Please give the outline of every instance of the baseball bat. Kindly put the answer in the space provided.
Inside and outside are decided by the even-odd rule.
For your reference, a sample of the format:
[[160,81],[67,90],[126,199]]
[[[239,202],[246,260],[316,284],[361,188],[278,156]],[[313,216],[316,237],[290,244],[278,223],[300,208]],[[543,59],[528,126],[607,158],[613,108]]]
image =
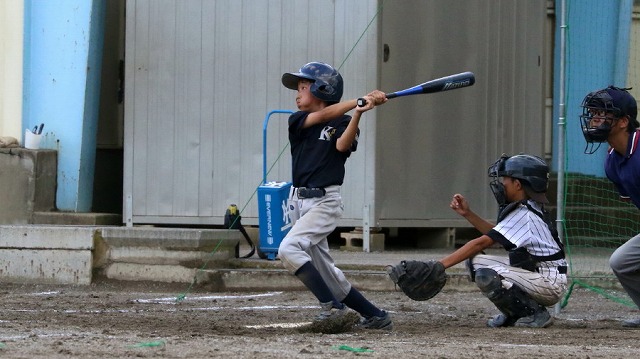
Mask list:
[[[475,82],[475,75],[471,72],[463,72],[432,80],[423,83],[406,89],[386,94],[387,99],[412,95],[433,93],[447,91],[472,86]],[[366,105],[366,100],[363,98],[358,98],[357,103],[359,107]]]

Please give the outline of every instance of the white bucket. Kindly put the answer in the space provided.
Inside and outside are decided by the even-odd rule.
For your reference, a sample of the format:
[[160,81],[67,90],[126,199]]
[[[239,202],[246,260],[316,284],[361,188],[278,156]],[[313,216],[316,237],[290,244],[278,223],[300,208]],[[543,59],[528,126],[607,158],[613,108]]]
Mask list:
[[25,129],[25,138],[24,147],[28,149],[32,149],[35,150],[39,149],[40,144],[42,136],[42,135],[35,134],[31,131],[27,129],[26,131]]

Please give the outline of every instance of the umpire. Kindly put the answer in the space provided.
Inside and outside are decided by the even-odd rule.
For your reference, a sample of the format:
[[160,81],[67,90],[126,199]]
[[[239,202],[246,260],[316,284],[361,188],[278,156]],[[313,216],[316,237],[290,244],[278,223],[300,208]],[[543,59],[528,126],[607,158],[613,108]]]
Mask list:
[[[637,119],[637,102],[627,89],[611,86],[589,93],[582,102],[583,113],[580,117],[583,134],[587,144],[585,154],[593,154],[602,143],[607,142],[609,146],[605,160],[604,167],[607,178],[614,184],[620,195],[621,200],[633,203],[636,207],[640,208],[640,155],[635,154],[640,140],[640,124]],[[627,293],[638,307],[640,307],[640,233],[617,248],[609,259],[609,263],[614,273]],[[623,321],[622,327],[640,328],[640,318]]]

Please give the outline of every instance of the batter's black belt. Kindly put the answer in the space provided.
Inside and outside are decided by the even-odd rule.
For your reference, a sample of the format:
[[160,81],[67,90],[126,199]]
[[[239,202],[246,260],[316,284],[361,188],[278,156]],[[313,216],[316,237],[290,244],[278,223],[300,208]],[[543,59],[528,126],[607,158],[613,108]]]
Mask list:
[[319,198],[325,196],[326,192],[327,191],[323,188],[317,188],[299,187],[298,189],[297,187],[297,192],[298,198],[304,199],[305,198]]

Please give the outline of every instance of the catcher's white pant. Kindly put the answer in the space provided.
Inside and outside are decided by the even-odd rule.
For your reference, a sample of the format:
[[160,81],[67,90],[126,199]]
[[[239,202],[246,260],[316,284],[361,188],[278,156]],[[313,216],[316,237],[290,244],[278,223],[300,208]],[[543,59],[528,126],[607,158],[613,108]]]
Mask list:
[[343,204],[340,192],[340,186],[325,187],[326,193],[323,197],[315,198],[299,199],[294,190],[289,201],[295,201],[298,206],[300,217],[282,241],[279,247],[278,256],[281,260],[285,268],[294,273],[305,263],[311,261],[314,266],[318,270],[335,297],[341,302],[351,290],[351,285],[340,269],[336,267],[333,259],[330,255],[327,236],[334,231],[343,213]]
[[555,304],[560,301],[567,288],[567,279],[565,274],[560,274],[555,267],[547,268],[540,268],[540,273],[536,272],[532,272],[521,268],[509,266],[509,258],[500,256],[484,255],[480,254],[475,256],[472,260],[473,269],[484,268],[489,268],[494,270],[503,278],[502,283],[504,288],[509,289],[513,284],[517,285],[541,305],[550,306]]

